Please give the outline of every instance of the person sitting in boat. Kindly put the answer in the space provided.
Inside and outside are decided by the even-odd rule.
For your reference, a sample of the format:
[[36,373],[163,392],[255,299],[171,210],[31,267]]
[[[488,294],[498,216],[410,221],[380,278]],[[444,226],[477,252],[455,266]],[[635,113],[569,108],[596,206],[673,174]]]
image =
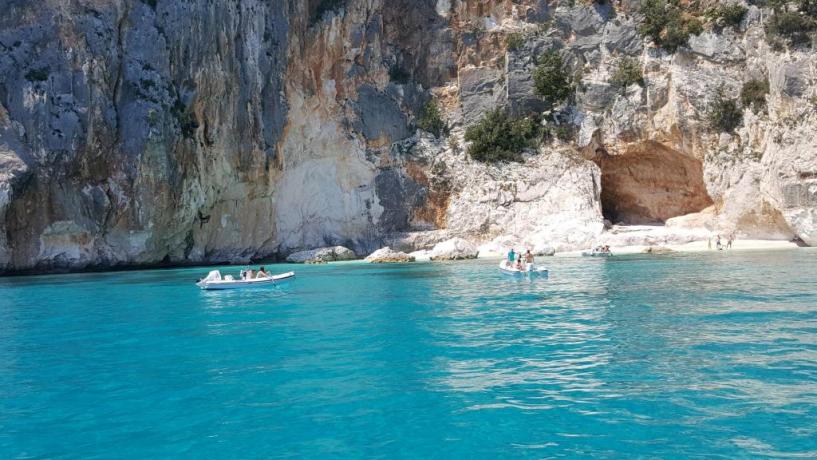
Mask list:
[[521,254],[517,259],[515,268],[518,270],[522,271],[524,270]]
[[528,249],[526,252],[525,257],[525,261],[527,264],[531,264],[534,263],[534,257],[530,250]]
[[270,275],[266,272],[264,267],[262,265],[259,270],[255,277],[257,279],[269,278]]

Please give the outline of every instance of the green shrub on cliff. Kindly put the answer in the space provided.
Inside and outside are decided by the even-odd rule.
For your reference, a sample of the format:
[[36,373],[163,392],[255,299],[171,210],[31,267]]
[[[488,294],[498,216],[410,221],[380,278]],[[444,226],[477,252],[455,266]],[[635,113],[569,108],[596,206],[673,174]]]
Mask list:
[[791,45],[802,45],[810,42],[811,38],[811,34],[817,27],[817,21],[811,17],[802,14],[798,12],[788,11],[779,11],[768,20],[766,26],[766,33],[772,37],[779,37],[784,39]]
[[448,127],[442,116],[440,109],[434,100],[430,100],[422,109],[418,122],[418,127],[423,130],[430,133],[439,138],[448,131]]
[[747,8],[740,4],[731,4],[723,5],[723,4],[714,7],[707,11],[707,15],[720,26],[739,26],[748,10]]
[[543,138],[549,140],[556,139],[564,143],[570,142],[575,139],[576,132],[572,125],[566,124],[555,125],[553,124],[549,124],[543,128]]
[[709,109],[708,118],[709,124],[712,129],[718,132],[732,133],[742,122],[742,118],[743,114],[736,99],[727,98],[724,94],[723,88],[720,88],[717,93]]
[[755,113],[766,107],[766,96],[769,92],[769,84],[768,80],[758,80],[754,79],[743,84],[740,97],[743,108],[751,108]]
[[551,49],[541,57],[538,64],[533,73],[534,87],[536,94],[544,99],[552,105],[556,105],[567,99],[573,92],[573,85],[571,84],[570,77],[565,68],[563,60],[559,53]]
[[523,47],[525,42],[523,34],[519,33],[512,33],[508,35],[506,40],[507,48],[510,52],[511,51],[517,50]]
[[686,45],[690,35],[696,35],[701,33],[703,28],[699,19],[691,15],[692,10],[686,12],[679,6],[677,1],[671,0],[644,0],[641,5],[640,10],[644,18],[638,29],[642,36],[650,37],[655,44],[670,52],[676,51],[678,47]]
[[519,118],[511,118],[500,108],[487,113],[479,122],[466,129],[465,140],[471,142],[467,152],[473,159],[484,162],[514,161],[523,162],[522,152],[527,148],[533,147],[540,136],[539,127],[535,120],[527,117]]
[[640,63],[636,60],[631,58],[622,58],[618,63],[617,67],[611,76],[610,83],[614,86],[624,89],[631,85],[636,84],[643,86],[644,82],[643,74]]

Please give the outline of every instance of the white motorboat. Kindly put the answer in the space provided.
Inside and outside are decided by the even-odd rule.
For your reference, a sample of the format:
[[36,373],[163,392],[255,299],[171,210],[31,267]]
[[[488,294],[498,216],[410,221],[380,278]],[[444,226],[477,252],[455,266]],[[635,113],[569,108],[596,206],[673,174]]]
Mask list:
[[589,251],[583,251],[581,256],[590,257],[609,257],[613,256],[612,252],[608,249],[595,248]]
[[506,259],[499,263],[499,267],[502,273],[510,275],[533,275],[548,276],[548,270],[543,266],[531,263],[524,264],[521,270],[517,268],[515,264],[509,263]]
[[265,277],[249,279],[234,279],[230,274],[222,277],[219,269],[209,272],[208,276],[198,281],[196,285],[204,290],[222,290],[267,287],[272,286],[290,279],[294,278],[295,273],[291,272]]

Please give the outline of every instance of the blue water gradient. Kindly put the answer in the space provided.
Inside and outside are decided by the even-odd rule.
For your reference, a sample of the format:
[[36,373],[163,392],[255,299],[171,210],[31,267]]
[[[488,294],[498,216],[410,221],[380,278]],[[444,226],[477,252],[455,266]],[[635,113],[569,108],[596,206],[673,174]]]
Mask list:
[[[287,286],[259,291],[203,292],[192,283],[208,269],[160,270],[0,279],[0,458],[420,458],[696,458],[817,457],[817,251],[799,251],[548,259],[549,280],[524,280],[501,275],[491,261],[383,266],[352,264],[296,267],[298,278]],[[289,271],[293,266],[275,266],[273,272]]]

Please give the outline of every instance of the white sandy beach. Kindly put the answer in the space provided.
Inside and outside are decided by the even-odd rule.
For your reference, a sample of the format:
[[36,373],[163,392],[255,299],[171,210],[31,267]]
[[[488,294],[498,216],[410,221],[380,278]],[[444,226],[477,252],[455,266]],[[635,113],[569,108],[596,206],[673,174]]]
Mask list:
[[[650,247],[657,248],[665,248],[675,252],[689,253],[702,252],[717,252],[714,241],[713,240],[711,249],[707,241],[696,241],[684,244],[657,245],[653,246],[640,245],[616,247],[611,247],[611,251],[615,254],[629,254],[642,253]],[[737,240],[733,242],[731,249],[724,249],[724,251],[776,250],[791,249],[795,249],[800,246],[790,241],[775,240]],[[580,256],[582,251],[569,251],[555,254],[557,256]]]
[[[665,248],[678,253],[717,252],[714,240],[712,242],[712,249],[708,248],[708,242],[704,240],[681,244],[653,245],[638,245],[610,247],[614,255],[634,254],[643,253],[649,248]],[[725,249],[721,252],[738,251],[781,250],[800,248],[797,244],[789,241],[777,240],[764,240],[748,239],[734,241],[731,249]],[[478,259],[497,259],[504,258],[506,254],[501,254],[494,252],[480,252]],[[582,250],[573,251],[557,252],[555,257],[576,257],[581,256]]]

